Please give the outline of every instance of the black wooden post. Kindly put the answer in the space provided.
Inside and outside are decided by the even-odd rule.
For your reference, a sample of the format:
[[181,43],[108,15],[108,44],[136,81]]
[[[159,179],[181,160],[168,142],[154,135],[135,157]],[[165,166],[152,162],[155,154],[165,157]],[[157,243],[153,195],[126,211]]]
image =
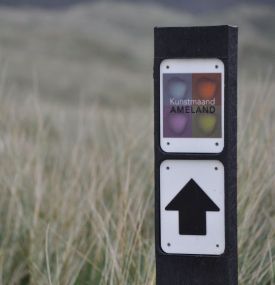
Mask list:
[[[238,285],[237,262],[237,162],[237,41],[238,31],[235,27],[225,26],[197,27],[187,27],[155,28],[154,67],[154,111],[155,133],[155,228],[156,262],[156,275],[157,285]],[[215,59],[222,60],[224,67],[224,147],[222,151],[217,153],[210,153],[174,152],[164,151],[161,145],[161,104],[160,100],[161,92],[161,85],[160,66],[162,61],[168,59]],[[224,210],[225,232],[225,246],[224,251],[221,255],[201,254],[190,254],[166,253],[161,245],[161,165],[165,161],[171,160],[192,161],[218,161],[224,166]],[[177,217],[184,214],[175,212],[180,205],[181,199],[168,204],[165,210],[169,213],[175,213],[173,217]],[[210,201],[207,207],[215,211],[209,215],[214,215],[220,209]],[[184,234],[184,226],[189,221],[182,220],[182,228],[180,234]],[[200,239],[206,236],[203,224]],[[200,216],[205,217],[205,213],[201,212]],[[189,230],[192,235],[192,226]],[[184,206],[190,211],[188,205]],[[184,198],[184,194],[180,194]]]

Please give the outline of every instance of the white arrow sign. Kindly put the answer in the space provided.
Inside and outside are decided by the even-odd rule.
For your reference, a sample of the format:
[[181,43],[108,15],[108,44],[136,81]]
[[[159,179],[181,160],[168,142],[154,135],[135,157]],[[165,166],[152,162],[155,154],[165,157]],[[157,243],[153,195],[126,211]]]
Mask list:
[[224,168],[221,162],[213,160],[166,160],[161,164],[160,175],[161,220],[161,246],[163,251],[167,253],[186,254],[196,254],[219,255],[224,252],[225,246],[224,185]]

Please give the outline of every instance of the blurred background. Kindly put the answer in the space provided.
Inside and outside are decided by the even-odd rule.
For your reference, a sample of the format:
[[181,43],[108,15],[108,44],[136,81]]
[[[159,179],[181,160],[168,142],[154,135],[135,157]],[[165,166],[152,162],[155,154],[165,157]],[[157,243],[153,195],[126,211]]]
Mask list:
[[146,1],[0,0],[0,185],[1,189],[0,210],[0,284],[93,284],[132,284],[142,285],[155,283],[154,261],[154,233],[153,212],[154,206],[153,163],[153,26],[180,26],[230,24],[239,26],[239,131],[238,135],[239,165],[238,175],[239,179],[239,284],[275,284],[275,177],[275,143],[275,93],[274,73],[275,57],[275,0],[258,1],[216,0],[206,1]]

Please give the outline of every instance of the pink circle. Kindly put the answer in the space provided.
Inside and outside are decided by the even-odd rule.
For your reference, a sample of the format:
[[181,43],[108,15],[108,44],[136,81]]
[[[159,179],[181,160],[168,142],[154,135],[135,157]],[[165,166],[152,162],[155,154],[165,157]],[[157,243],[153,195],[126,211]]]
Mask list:
[[186,116],[182,114],[170,114],[168,120],[170,129],[176,134],[182,134],[184,131],[187,125],[188,120]]

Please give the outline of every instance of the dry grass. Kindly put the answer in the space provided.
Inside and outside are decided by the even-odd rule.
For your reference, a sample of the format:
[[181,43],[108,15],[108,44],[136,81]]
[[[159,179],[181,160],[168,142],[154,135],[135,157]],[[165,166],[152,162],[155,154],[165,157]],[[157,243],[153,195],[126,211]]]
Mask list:
[[275,85],[271,81],[271,74],[266,74],[266,78],[261,78],[252,85],[244,81],[240,94],[239,122],[238,171],[238,182],[239,186],[238,205],[239,231],[239,273],[240,284],[275,284],[275,264],[274,262],[275,252],[275,178],[274,174],[275,168],[275,127],[274,123],[275,107],[274,99]]
[[1,192],[1,238],[0,271],[2,284],[25,284],[48,284],[153,284],[154,277],[153,272],[154,263],[153,244],[153,222],[152,145],[150,129],[148,128],[149,112],[145,110],[119,111],[106,110],[93,107],[82,107],[73,115],[74,110],[65,110],[43,109],[37,99],[27,101],[19,106],[6,98],[1,101]]

